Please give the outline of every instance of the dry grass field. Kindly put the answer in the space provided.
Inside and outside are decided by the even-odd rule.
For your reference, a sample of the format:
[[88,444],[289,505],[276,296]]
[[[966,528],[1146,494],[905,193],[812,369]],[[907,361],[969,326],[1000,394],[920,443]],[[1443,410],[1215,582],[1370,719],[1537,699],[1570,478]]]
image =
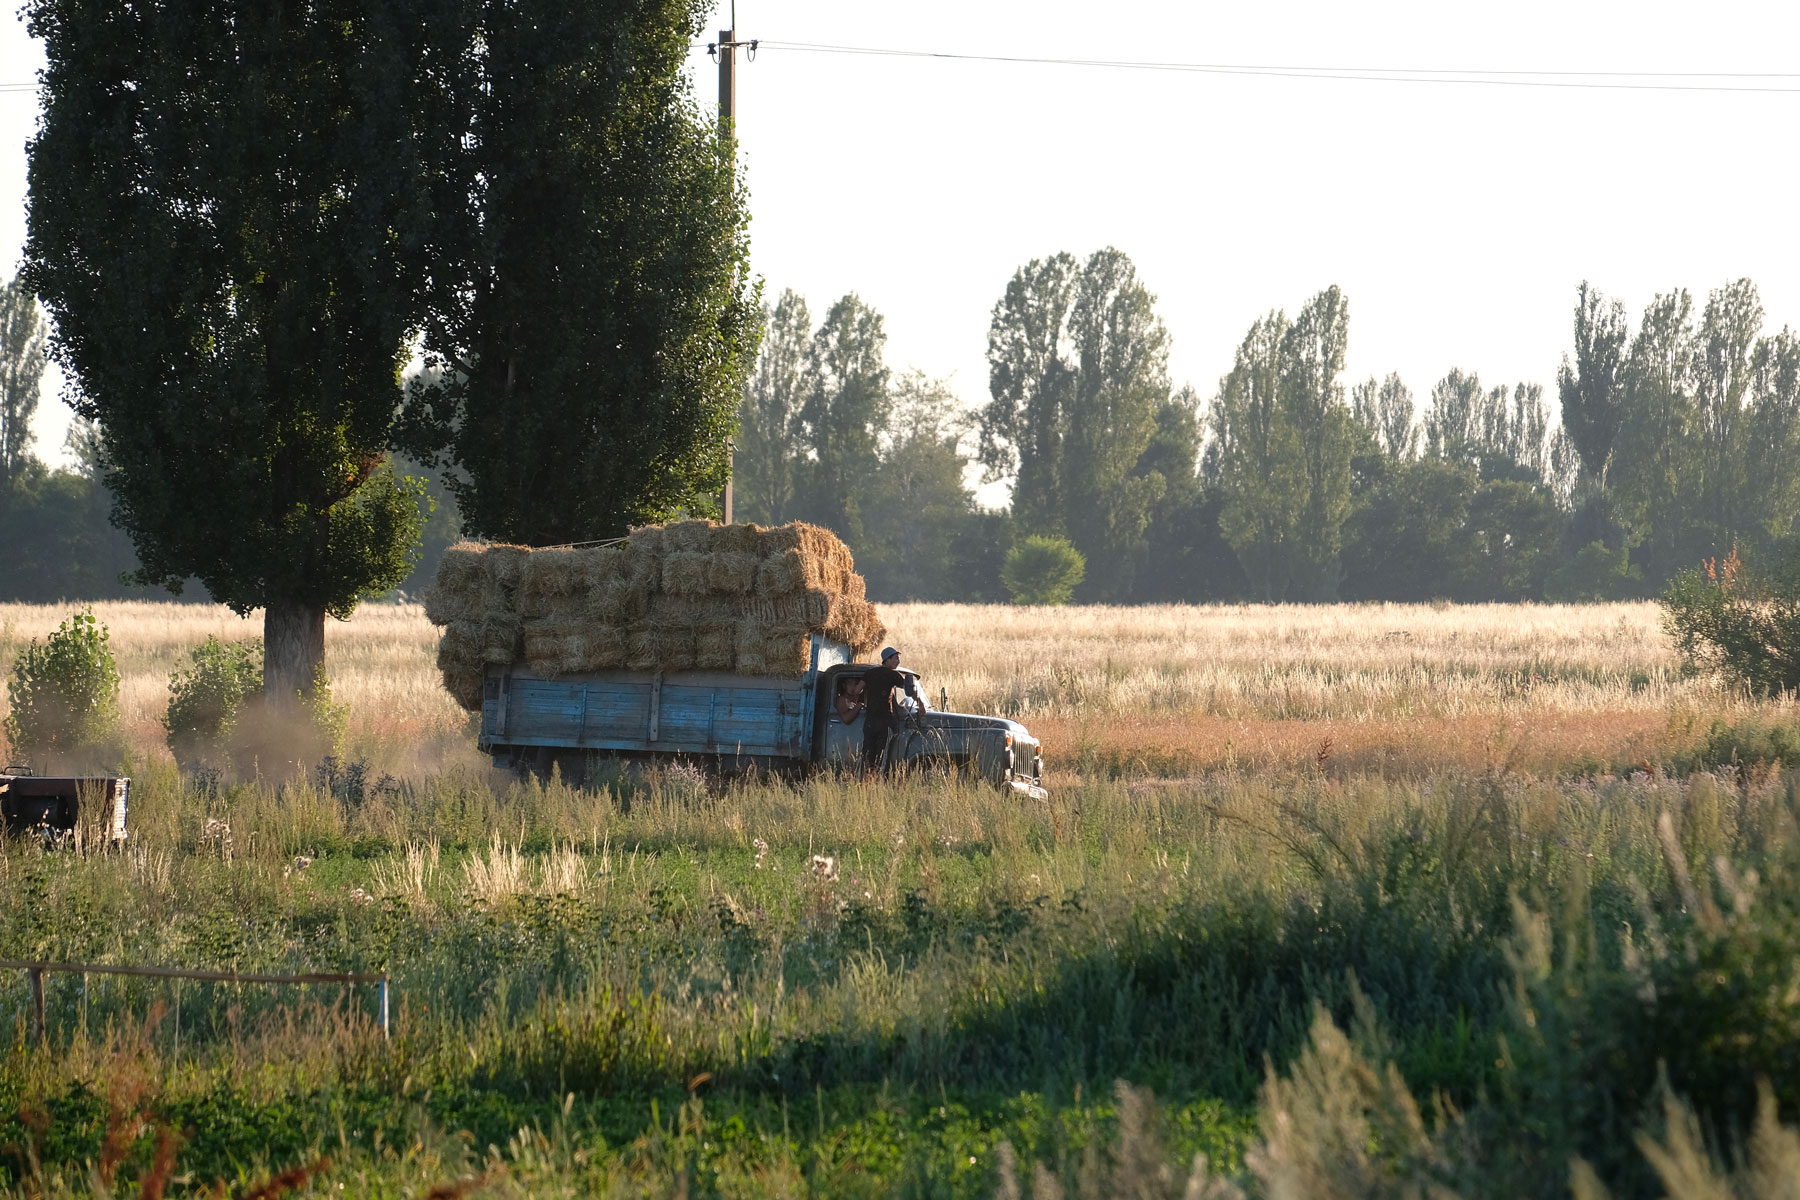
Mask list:
[[[1536,770],[1653,758],[1666,742],[1738,703],[1706,681],[1685,677],[1652,603],[1582,606],[1497,605],[1187,606],[1060,608],[907,604],[883,606],[891,639],[922,674],[935,704],[941,688],[954,708],[1018,716],[1046,740],[1052,770],[1180,775],[1217,768],[1287,765],[1392,773],[1453,766]],[[442,691],[432,666],[436,634],[417,606],[366,605],[349,621],[328,625],[327,651],[335,698],[351,707],[351,750],[397,772],[474,759],[467,718]],[[257,637],[261,620],[241,618],[218,606],[145,601],[97,605],[95,614],[109,627],[123,678],[122,701],[128,737],[143,752],[159,754],[167,681],[200,639]],[[57,606],[2,605],[0,609],[0,668],[7,667],[19,644],[48,633],[68,612]]]
[[[1793,701],[1751,702],[1681,668],[1652,605],[1068,608],[885,606],[892,642],[954,708],[1016,714],[1048,741],[1049,798],[1036,803],[957,777],[714,780],[686,767],[607,775],[591,790],[489,771],[433,668],[435,633],[418,607],[371,606],[326,631],[335,698],[350,709],[350,760],[294,776],[176,771],[159,729],[169,676],[203,637],[254,638],[261,626],[209,605],[96,605],[120,662],[132,777],[130,842],[0,840],[0,959],[265,972],[384,971],[392,982],[393,1040],[376,1032],[374,991],[46,975],[43,1039],[31,1036],[26,976],[0,971],[0,1148],[0,1197],[274,1195],[279,1180],[296,1196],[927,1197],[1510,1197],[1565,1195],[1574,1161],[1618,1196],[1661,1196],[1643,1140],[1718,1129],[1717,1144],[1787,1147],[1768,1180],[1800,1172],[1800,1132],[1771,1133],[1800,1110],[1800,750]],[[0,667],[67,616],[63,608],[2,606]],[[1722,1183],[1698,1150],[1673,1198],[1790,1195]]]

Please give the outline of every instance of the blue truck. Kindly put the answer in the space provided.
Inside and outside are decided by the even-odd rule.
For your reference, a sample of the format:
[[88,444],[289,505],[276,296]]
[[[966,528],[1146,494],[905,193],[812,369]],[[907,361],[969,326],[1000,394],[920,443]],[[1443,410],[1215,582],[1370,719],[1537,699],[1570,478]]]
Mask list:
[[[685,760],[722,771],[763,770],[786,775],[811,769],[855,767],[862,747],[862,716],[843,723],[834,702],[837,694],[871,667],[853,662],[849,647],[814,633],[808,670],[799,678],[754,677],[703,671],[608,671],[545,677],[519,663],[489,666],[484,680],[478,745],[499,768],[548,774],[553,764],[565,779],[579,782],[597,759]],[[942,769],[981,779],[1032,799],[1044,799],[1041,747],[1022,724],[1005,718],[938,711],[908,697],[890,754],[897,766]]]

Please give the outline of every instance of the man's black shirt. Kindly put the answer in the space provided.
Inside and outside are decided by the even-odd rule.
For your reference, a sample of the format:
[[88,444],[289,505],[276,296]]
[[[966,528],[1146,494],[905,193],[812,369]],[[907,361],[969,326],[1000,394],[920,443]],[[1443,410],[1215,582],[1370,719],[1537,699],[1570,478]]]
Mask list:
[[894,719],[893,702],[893,690],[897,687],[903,687],[916,696],[911,679],[900,672],[881,666],[870,668],[863,676],[866,687],[866,710],[865,721],[882,724],[892,724]]

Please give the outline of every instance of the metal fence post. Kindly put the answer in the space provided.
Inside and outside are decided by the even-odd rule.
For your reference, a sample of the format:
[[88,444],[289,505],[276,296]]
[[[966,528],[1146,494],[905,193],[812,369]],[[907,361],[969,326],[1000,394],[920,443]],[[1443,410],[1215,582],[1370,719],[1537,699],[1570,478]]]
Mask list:
[[42,966],[34,965],[27,970],[32,996],[32,1033],[37,1044],[42,1047],[46,1041],[45,999]]
[[384,974],[380,980],[380,1025],[385,1039],[391,1040],[389,1013],[389,978]]

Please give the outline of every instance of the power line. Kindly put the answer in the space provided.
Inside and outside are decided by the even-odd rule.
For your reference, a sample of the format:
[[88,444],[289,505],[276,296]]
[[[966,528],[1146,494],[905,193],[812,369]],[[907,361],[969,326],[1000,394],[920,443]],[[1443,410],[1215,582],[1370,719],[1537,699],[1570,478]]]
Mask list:
[[1358,81],[1588,89],[1779,94],[1800,94],[1800,86],[1775,86],[1744,83],[1704,83],[1700,80],[1800,80],[1800,73],[1470,70],[1441,68],[1298,66],[1263,64],[1191,63],[978,54],[796,42],[761,38],[761,48],[799,52],[931,59],[1023,65],[1044,65],[1218,75]]

